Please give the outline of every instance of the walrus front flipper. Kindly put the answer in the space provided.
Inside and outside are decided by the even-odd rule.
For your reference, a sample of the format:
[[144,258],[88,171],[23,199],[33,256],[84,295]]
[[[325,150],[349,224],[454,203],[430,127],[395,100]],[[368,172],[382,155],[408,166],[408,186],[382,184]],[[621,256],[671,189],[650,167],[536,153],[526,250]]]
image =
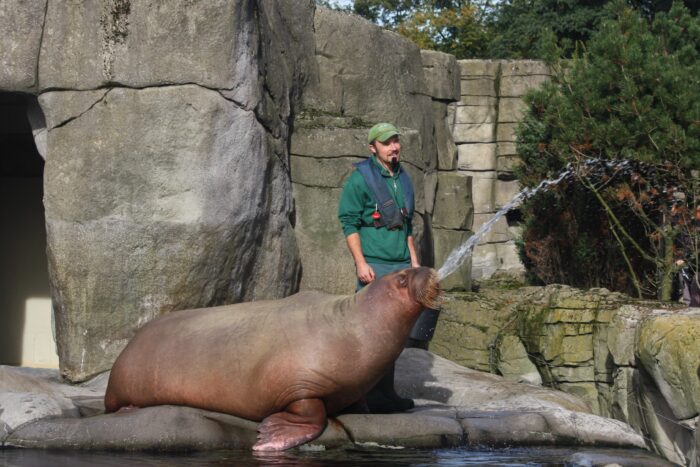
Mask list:
[[258,427],[258,440],[252,448],[256,451],[280,451],[294,447],[317,438],[323,431],[327,422],[325,404],[319,399],[302,399],[292,403],[282,412],[275,413],[265,418]]

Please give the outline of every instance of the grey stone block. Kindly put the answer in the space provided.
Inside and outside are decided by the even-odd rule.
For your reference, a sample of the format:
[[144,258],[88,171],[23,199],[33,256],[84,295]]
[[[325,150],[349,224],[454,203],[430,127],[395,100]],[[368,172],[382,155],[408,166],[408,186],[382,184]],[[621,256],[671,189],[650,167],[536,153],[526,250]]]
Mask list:
[[467,95],[463,95],[457,104],[467,106],[471,105],[476,106],[480,106],[491,107],[496,108],[498,102],[498,98],[493,96],[481,96]]
[[475,214],[486,213],[491,213],[495,212],[495,198],[494,200],[495,191],[496,173],[491,171],[485,172],[465,171],[464,173],[472,176],[472,195]]
[[700,347],[692,344],[700,333],[700,309],[693,308],[677,312],[658,310],[644,319],[639,328],[637,346],[635,354],[655,383],[671,408],[676,419],[686,419],[697,416],[700,412]]
[[471,229],[473,221],[473,213],[471,177],[465,175],[457,172],[439,172],[438,177],[435,204],[432,220],[433,228],[461,230]]
[[[516,274],[517,275],[525,271],[525,269],[519,257],[517,248],[514,241],[512,240],[507,242],[495,244],[496,254],[499,260],[498,270]],[[513,237],[512,233],[510,237]]]
[[[435,264],[439,266],[444,265],[449,256],[453,251],[464,243],[471,236],[472,232],[468,231],[447,230],[434,228],[433,233],[435,257]],[[448,290],[465,290],[469,291],[471,288],[471,259],[467,257],[463,264],[453,273],[440,281],[441,289]]]
[[425,212],[427,214],[432,214],[434,210],[436,194],[438,179],[438,172],[434,171],[425,174],[424,180]]
[[498,141],[497,144],[497,157],[506,156],[517,156],[516,143],[507,141]]
[[530,359],[524,345],[518,336],[512,335],[507,335],[498,340],[498,356],[496,364],[499,372],[505,379],[512,381],[522,381],[524,377],[530,382],[534,384],[541,384],[542,381],[536,366]]
[[368,128],[299,127],[290,134],[290,154],[294,155],[324,158],[331,158],[352,156],[366,158],[370,153],[367,140]]
[[435,140],[437,147],[437,168],[441,170],[455,170],[457,162],[457,150],[449,122],[448,109],[448,105],[441,102],[434,101],[433,104],[433,110],[435,122]]
[[0,5],[0,90],[7,91],[35,92],[37,84],[36,72],[38,63],[40,43],[42,35],[47,0],[4,0]]
[[455,143],[459,144],[462,143],[477,143],[475,142],[488,143],[494,141],[494,130],[497,126],[493,123],[480,123],[475,124],[455,124],[453,128],[453,132]]
[[[490,230],[482,236],[479,242],[480,245],[486,243],[506,242],[514,239],[509,229],[505,216],[503,216],[493,224]],[[472,230],[476,231],[485,223],[491,219],[494,215],[493,213],[480,213],[474,215],[474,221]]]
[[424,163],[415,165],[435,168],[437,163],[436,147],[433,138],[434,133],[432,103],[424,77],[420,49],[413,43],[404,37],[381,28],[358,16],[317,7],[314,18],[316,73],[308,81],[303,93],[303,107],[327,114],[360,118],[371,124],[382,121],[389,121],[401,129],[411,129],[418,132],[420,145],[415,148],[416,154]]
[[455,109],[455,123],[462,124],[487,123],[494,123],[496,119],[497,110],[495,106],[491,105],[458,105]]
[[552,368],[552,374],[558,382],[564,383],[567,382],[571,383],[576,382],[585,382],[589,383],[595,380],[594,370],[593,366],[587,365],[582,366],[565,366]]
[[549,80],[549,77],[545,75],[527,75],[523,76],[519,75],[511,75],[507,76],[502,76],[500,83],[500,97],[520,97],[524,95],[530,90],[538,88],[547,81]]
[[77,119],[90,110],[101,101],[109,91],[108,89],[102,89],[91,91],[77,91],[47,92],[42,94],[39,98],[40,106],[45,109],[45,116],[47,128],[50,130],[57,126],[65,124],[70,120]]
[[290,159],[291,181],[295,183],[311,186],[333,188],[341,188],[354,169],[353,164],[365,160],[365,158],[352,158],[348,157],[340,158],[327,158],[305,157],[291,155]]
[[502,77],[517,76],[525,76],[540,75],[549,76],[551,73],[545,62],[538,60],[505,60],[501,62],[501,73]]
[[496,207],[499,208],[505,205],[513,199],[521,190],[518,180],[506,181],[498,180],[495,182],[494,193],[494,199]]
[[516,140],[515,130],[518,124],[519,123],[500,123],[497,125],[496,138],[496,142],[515,142]]
[[466,77],[479,77],[483,76],[488,77],[495,78],[501,65],[499,60],[468,59],[459,60],[458,63],[460,70],[461,76]]
[[457,146],[458,150],[458,167],[460,170],[481,171],[491,171],[496,170],[496,143],[472,143],[470,144],[461,144]]
[[459,100],[460,96],[460,71],[457,65],[456,59],[453,55],[431,50],[420,50],[422,63],[429,95],[435,99],[447,101],[452,101]]
[[425,188],[424,184],[425,172],[408,163],[404,163],[400,167],[407,172],[411,179],[413,184],[415,201],[415,211],[421,213],[425,213]]
[[522,120],[527,109],[525,102],[523,99],[516,97],[501,97],[499,100],[499,106],[498,119],[499,123],[518,123]]
[[496,83],[495,79],[478,77],[478,78],[461,79],[461,94],[464,96],[489,96],[493,97],[497,96]]
[[342,294],[354,293],[356,278],[354,261],[348,250],[337,214],[338,204],[342,190],[338,188],[324,188],[293,183],[294,198],[297,208],[297,224],[294,232],[299,246],[299,254],[302,266],[300,290],[322,290],[329,293]]
[[472,279],[479,279],[490,278],[499,268],[501,264],[497,253],[496,244],[490,243],[479,245],[476,246],[472,255]]
[[515,168],[523,164],[522,159],[516,155],[510,156],[501,156],[497,157],[496,169],[499,175],[506,174],[511,176]]
[[[257,51],[250,46],[258,32],[253,27],[252,13],[243,1],[214,0],[194,5],[185,0],[174,0],[163,8],[153,8],[144,2],[129,2],[127,8],[119,8],[117,2],[105,3],[103,7],[94,7],[90,1],[79,1],[80,7],[66,8],[59,2],[49,2],[39,70],[40,88],[94,89],[116,81],[132,88],[170,84],[197,83],[209,88],[236,90],[236,101],[254,105],[258,97],[258,75],[250,72],[257,69]],[[298,20],[310,25],[311,10],[307,7],[304,15],[298,15]]]

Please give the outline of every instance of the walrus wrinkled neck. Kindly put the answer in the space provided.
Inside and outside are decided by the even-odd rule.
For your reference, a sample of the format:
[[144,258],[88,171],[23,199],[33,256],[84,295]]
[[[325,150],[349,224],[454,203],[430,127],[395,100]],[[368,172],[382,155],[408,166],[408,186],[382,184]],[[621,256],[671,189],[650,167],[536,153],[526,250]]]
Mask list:
[[363,321],[368,323],[372,323],[370,332],[380,336],[396,336],[397,341],[404,342],[418,317],[422,308],[421,304],[406,296],[399,296],[394,290],[386,290],[378,283],[372,283],[355,294],[353,298],[355,302],[355,308]]

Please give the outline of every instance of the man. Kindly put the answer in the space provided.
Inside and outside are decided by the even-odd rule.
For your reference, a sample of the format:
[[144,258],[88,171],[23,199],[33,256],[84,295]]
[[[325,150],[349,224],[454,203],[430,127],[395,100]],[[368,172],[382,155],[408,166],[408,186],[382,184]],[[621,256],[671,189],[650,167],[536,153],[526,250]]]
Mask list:
[[[411,180],[400,164],[401,145],[399,132],[394,125],[387,123],[378,123],[368,132],[368,140],[371,157],[356,165],[356,169],[345,183],[340,201],[338,214],[346,238],[347,244],[355,262],[357,275],[357,290],[376,279],[396,270],[419,266],[412,231],[412,220],[414,205],[414,196]],[[394,366],[367,395],[368,407],[372,413],[387,413],[408,410],[414,406],[414,401],[397,396],[394,388]]]

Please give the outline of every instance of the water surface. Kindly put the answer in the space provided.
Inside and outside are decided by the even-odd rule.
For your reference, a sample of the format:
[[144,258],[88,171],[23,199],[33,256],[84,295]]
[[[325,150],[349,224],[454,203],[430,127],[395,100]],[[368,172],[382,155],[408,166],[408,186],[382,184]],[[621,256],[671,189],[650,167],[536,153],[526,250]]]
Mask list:
[[571,467],[588,464],[588,460],[611,456],[626,460],[623,465],[632,465],[636,467],[666,465],[662,460],[641,450],[553,448],[549,447],[522,448],[482,450],[460,449],[416,450],[411,449],[391,450],[359,450],[297,451],[263,455],[255,455],[249,451],[212,451],[196,453],[164,454],[36,450],[24,449],[0,449],[0,465],[11,467],[46,466],[62,467],[125,466],[219,466],[227,465],[242,466],[368,466],[404,466],[408,467],[453,466],[548,467],[559,466]]

